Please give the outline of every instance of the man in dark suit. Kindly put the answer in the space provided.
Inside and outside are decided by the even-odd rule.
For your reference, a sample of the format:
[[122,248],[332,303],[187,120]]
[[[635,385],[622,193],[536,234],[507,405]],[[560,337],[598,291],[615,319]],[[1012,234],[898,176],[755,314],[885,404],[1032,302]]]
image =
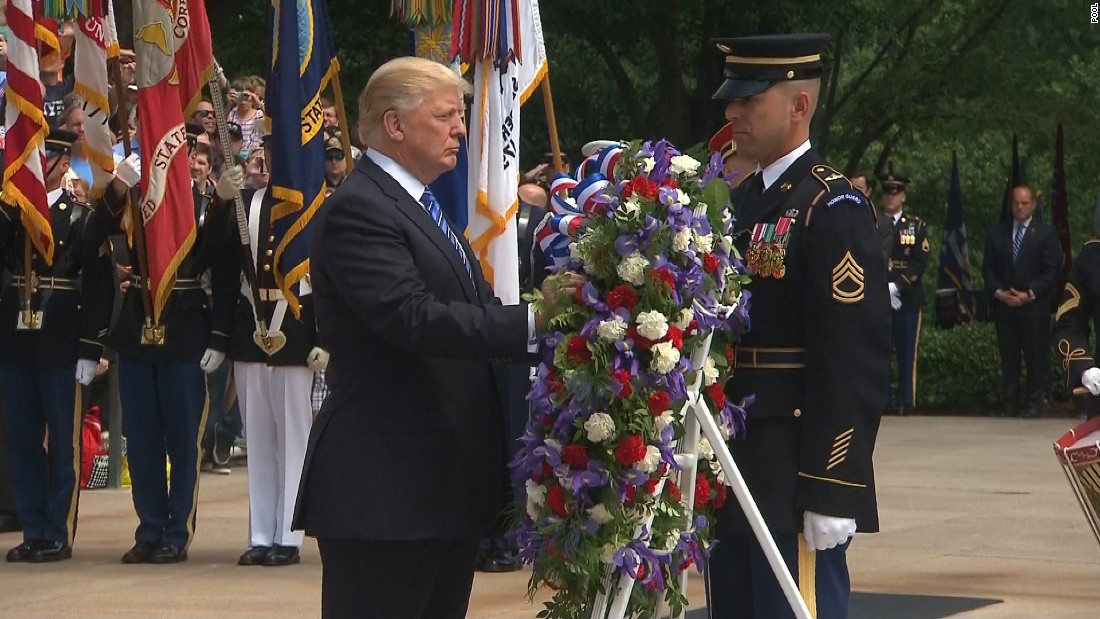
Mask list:
[[1027,370],[1028,417],[1039,417],[1045,404],[1049,361],[1049,344],[1051,329],[1051,312],[1057,279],[1062,267],[1063,255],[1054,228],[1033,219],[1035,203],[1033,190],[1025,184],[1012,188],[1011,199],[1012,221],[998,224],[990,230],[987,240],[983,269],[987,290],[992,292],[991,314],[996,327],[1002,373],[1005,416],[1013,416],[1016,410],[1021,368],[1021,350]]
[[489,530],[503,506],[504,445],[501,407],[491,361],[527,359],[532,333],[543,331],[563,295],[572,295],[583,280],[553,278],[544,288],[546,311],[533,314],[527,305],[501,306],[486,282],[468,242],[452,228],[427,185],[456,164],[460,136],[465,135],[463,97],[471,87],[445,65],[406,56],[378,67],[360,97],[359,135],[370,148],[346,181],[329,197],[316,220],[310,260],[318,332],[329,347],[328,394],[310,434],[293,526],[318,539],[323,567],[322,614],[323,618],[464,618],[472,584],[479,538]]
[[920,218],[904,209],[908,178],[894,174],[892,167],[881,179],[883,211],[879,218],[880,232],[888,230],[884,238],[892,312],[892,335],[898,370],[898,386],[895,399],[888,386],[887,410],[895,410],[900,417],[908,414],[914,408],[916,388],[916,364],[921,322],[921,312],[925,299],[921,278],[926,267],[930,248],[925,224]]
[[[751,328],[733,353],[734,371],[724,391],[734,403],[755,395],[755,402],[748,408],[745,432],[728,445],[804,599],[819,619],[841,619],[848,615],[850,591],[846,554],[852,533],[878,531],[872,459],[882,408],[882,388],[888,379],[890,315],[887,275],[872,204],[846,177],[825,164],[810,145],[809,126],[820,94],[821,54],[829,36],[808,34],[758,36],[716,41],[726,58],[725,81],[714,98],[726,100],[726,118],[732,122],[739,151],[760,164],[758,170],[735,189],[731,198],[744,233],[737,245],[752,275]],[[794,616],[738,503],[728,500],[717,518],[716,535],[720,540],[710,559],[714,617],[783,619]]]

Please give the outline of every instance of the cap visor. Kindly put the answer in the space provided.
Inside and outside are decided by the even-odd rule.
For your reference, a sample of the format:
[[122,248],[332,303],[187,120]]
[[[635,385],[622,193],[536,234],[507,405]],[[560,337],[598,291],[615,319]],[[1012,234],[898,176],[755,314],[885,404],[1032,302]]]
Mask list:
[[766,90],[773,85],[773,82],[765,81],[739,80],[727,79],[715,93],[712,98],[719,100],[729,100],[749,97],[760,93]]

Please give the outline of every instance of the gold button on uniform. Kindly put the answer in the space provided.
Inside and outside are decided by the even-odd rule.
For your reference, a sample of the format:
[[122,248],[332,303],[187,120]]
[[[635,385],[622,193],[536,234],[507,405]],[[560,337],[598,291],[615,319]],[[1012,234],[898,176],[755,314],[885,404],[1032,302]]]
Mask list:
[[271,256],[273,255],[273,251],[269,249],[265,252],[266,257],[267,256]]
[[801,416],[802,413],[800,409],[794,409],[793,414],[793,416],[797,418]]
[[266,264],[262,267],[265,272],[269,272],[271,270],[271,266],[270,264]]

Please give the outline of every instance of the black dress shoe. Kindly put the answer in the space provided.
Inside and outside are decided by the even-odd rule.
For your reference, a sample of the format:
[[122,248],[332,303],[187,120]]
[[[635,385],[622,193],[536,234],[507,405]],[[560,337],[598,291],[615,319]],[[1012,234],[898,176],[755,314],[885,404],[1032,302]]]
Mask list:
[[6,555],[6,561],[10,563],[30,561],[31,557],[38,546],[38,541],[25,541],[17,546],[9,550]]
[[72,557],[72,549],[67,543],[56,541],[41,541],[37,546],[30,556],[30,563],[37,563],[58,562]]
[[0,534],[14,532],[22,531],[22,527],[20,522],[16,516],[12,514],[0,513]]
[[171,564],[183,562],[187,560],[187,550],[182,548],[173,546],[161,546],[154,551],[149,557],[148,562],[152,564]]
[[285,566],[300,563],[300,553],[298,547],[288,546],[281,546],[275,545],[267,555],[264,560],[263,565],[268,566]]
[[148,542],[137,542],[132,548],[123,555],[122,562],[128,564],[149,563],[151,555],[157,550],[158,545]]
[[238,565],[243,566],[250,566],[263,565],[272,548],[264,546],[253,546],[239,557]]

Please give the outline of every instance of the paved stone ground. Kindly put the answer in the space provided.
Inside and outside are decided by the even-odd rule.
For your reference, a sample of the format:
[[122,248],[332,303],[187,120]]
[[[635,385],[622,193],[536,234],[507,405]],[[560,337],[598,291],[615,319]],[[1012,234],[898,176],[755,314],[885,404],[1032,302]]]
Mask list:
[[[883,532],[857,538],[850,552],[854,589],[868,592],[991,598],[1002,602],[955,616],[965,618],[1100,618],[1100,550],[1069,490],[1050,448],[1051,442],[1075,422],[1070,419],[1025,420],[955,417],[884,418],[876,457]],[[0,565],[0,618],[211,618],[250,617],[293,618],[318,616],[320,567],[315,544],[307,542],[302,565],[286,568],[240,568],[234,562],[246,545],[248,505],[244,470],[236,468],[230,477],[202,476],[197,536],[186,564],[174,566],[126,566],[118,560],[130,544],[136,520],[127,491],[93,491],[82,496],[80,530],[73,560],[56,565]],[[531,618],[541,606],[525,601],[527,571],[502,575],[478,574],[469,616],[475,618]],[[701,606],[701,586],[696,579],[689,585],[695,607]],[[18,544],[18,534],[0,535],[0,550]]]

